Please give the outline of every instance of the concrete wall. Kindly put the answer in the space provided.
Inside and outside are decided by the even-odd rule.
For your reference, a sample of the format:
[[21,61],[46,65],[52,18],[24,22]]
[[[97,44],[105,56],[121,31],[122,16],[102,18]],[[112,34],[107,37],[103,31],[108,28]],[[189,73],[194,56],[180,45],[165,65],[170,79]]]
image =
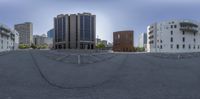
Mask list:
[[71,14],[70,17],[70,48],[72,49],[76,49],[76,41],[77,37],[76,39],[77,31],[77,20],[76,16],[77,18],[76,14]]

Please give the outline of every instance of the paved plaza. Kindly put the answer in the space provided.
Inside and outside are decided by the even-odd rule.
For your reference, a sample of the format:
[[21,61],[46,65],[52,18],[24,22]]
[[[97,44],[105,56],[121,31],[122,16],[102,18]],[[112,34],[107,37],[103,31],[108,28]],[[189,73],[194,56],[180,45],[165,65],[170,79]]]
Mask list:
[[109,53],[105,52],[95,53],[86,53],[64,52],[54,51],[25,50],[21,51],[17,51],[2,53],[0,53],[0,99],[200,99],[200,53],[171,54],[151,53],[153,54],[145,53]]

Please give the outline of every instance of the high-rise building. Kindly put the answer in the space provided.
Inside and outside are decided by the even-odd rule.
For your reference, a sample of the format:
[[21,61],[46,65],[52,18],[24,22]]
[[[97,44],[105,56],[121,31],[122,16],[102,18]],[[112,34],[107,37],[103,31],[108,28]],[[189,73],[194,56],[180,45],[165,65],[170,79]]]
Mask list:
[[0,52],[3,51],[7,51],[14,50],[18,49],[19,41],[19,35],[17,31],[13,30],[2,24],[0,24]]
[[155,23],[147,27],[147,51],[150,52],[199,52],[200,50],[200,23],[195,21],[187,20],[168,20],[170,21],[165,21],[157,23]]
[[54,29],[52,29],[47,32],[47,37],[52,38],[54,37]]
[[30,22],[24,22],[26,23],[17,24],[14,26],[16,31],[19,33],[19,42],[20,44],[24,44],[31,45],[31,44],[33,40],[33,24]]
[[139,36],[139,40],[138,47],[145,48],[146,50],[147,40],[147,33],[141,33]]
[[95,47],[96,28],[96,16],[89,13],[81,13],[83,14],[77,13],[79,14],[73,14],[67,15],[69,14],[63,15],[64,14],[58,15],[58,16],[54,18],[54,27],[55,31],[54,42],[54,48],[57,49],[94,49]]
[[135,32],[131,31],[116,31],[118,32],[114,32],[113,35],[113,51],[127,52],[132,51],[133,51],[133,50],[134,44],[133,46],[134,42],[133,44],[133,38],[134,34],[133,33]]

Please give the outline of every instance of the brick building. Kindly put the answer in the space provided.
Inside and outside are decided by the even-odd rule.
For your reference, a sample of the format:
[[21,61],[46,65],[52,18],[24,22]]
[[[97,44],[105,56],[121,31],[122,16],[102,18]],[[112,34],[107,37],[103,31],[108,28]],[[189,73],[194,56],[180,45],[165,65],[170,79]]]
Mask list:
[[118,32],[114,32],[113,35],[113,51],[126,52],[134,51],[133,50],[133,45],[134,47],[133,43],[134,45],[133,40],[134,32],[132,31],[116,31]]

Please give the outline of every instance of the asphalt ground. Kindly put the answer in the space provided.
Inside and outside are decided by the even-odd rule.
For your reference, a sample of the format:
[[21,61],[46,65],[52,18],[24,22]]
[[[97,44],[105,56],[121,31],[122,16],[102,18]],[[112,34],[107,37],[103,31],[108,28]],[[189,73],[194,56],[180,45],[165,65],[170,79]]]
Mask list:
[[200,57],[189,58],[181,59],[175,59],[155,57],[144,53],[115,53],[116,55],[109,59],[102,61],[94,63],[88,64],[69,64],[54,60],[50,59],[42,54],[42,51],[16,51],[7,53],[0,56],[0,99],[200,99]]

